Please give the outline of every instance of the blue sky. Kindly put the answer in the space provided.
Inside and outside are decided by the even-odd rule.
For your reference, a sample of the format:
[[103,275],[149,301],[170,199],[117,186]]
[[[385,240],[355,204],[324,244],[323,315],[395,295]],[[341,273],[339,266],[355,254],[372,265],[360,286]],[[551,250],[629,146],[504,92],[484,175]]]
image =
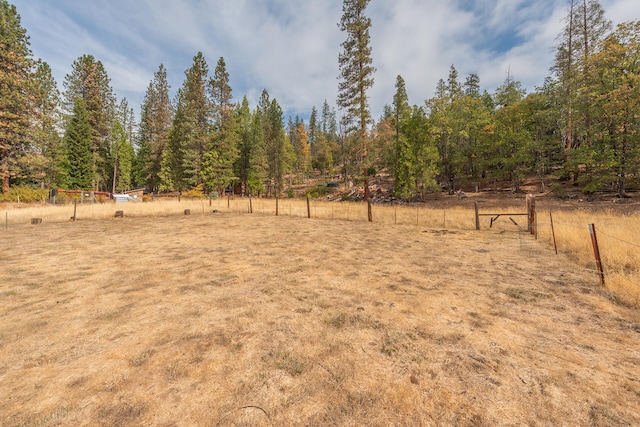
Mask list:
[[[319,110],[325,99],[333,106],[337,93],[338,57],[345,35],[338,30],[342,0],[10,0],[15,5],[29,35],[34,56],[49,63],[60,88],[74,61],[84,54],[90,54],[103,63],[118,99],[126,97],[139,116],[139,106],[148,85],[161,63],[165,65],[173,95],[182,84],[185,71],[198,51],[202,51],[212,74],[219,57],[224,56],[236,102],[246,94],[253,108],[264,88],[279,102],[287,116],[297,114],[307,118],[314,104]],[[396,76],[401,75],[405,80],[410,103],[421,104],[433,95],[438,79],[446,79],[451,65],[455,65],[462,81],[470,73],[479,74],[482,88],[491,91],[505,80],[508,71],[530,91],[543,82],[553,61],[553,47],[562,28],[568,0],[372,0],[366,13],[372,19],[371,40],[374,65],[377,69],[374,86],[369,93],[373,117],[380,117],[384,105],[392,101]],[[601,0],[601,4],[613,24],[640,19],[640,0]]]

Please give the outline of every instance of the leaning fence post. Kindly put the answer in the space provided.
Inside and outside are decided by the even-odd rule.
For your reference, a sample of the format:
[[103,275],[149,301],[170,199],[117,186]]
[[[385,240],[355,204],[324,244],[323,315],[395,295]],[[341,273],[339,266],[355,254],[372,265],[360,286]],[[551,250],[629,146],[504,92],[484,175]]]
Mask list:
[[557,256],[558,253],[557,244],[556,239],[553,221],[552,213],[553,212],[549,211],[550,221],[551,228],[554,247],[554,249]]
[[596,259],[596,263],[598,271],[600,277],[601,285],[605,286],[605,281],[603,267],[598,244],[596,232],[595,228],[595,224],[589,224],[589,229],[591,237],[594,253]]

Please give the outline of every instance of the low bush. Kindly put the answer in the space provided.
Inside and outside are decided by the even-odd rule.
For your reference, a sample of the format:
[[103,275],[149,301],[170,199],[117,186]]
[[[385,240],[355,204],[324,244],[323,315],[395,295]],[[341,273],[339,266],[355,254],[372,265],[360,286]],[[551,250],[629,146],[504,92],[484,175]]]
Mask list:
[[23,202],[27,203],[38,202],[48,198],[48,191],[40,189],[35,187],[27,186],[14,186],[10,188],[9,193],[0,193],[0,202]]
[[316,198],[332,194],[335,192],[335,188],[328,187],[325,185],[318,185],[308,190],[306,194],[309,198]]

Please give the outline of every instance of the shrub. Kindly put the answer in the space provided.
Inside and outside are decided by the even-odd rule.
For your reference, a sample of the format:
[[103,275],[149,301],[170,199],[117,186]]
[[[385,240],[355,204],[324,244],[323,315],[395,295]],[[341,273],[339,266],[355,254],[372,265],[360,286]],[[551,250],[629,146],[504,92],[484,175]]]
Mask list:
[[192,189],[185,191],[181,193],[181,197],[191,199],[201,199],[206,197],[203,190],[203,186],[202,185],[198,185],[198,186]]
[[328,187],[325,185],[318,185],[308,190],[306,194],[309,198],[316,198],[332,194],[335,192],[335,188]]
[[43,201],[41,200],[48,198],[48,191],[38,188],[30,186],[14,186],[10,188],[9,193],[4,193],[0,194],[0,201],[5,202],[18,202],[18,201],[27,203]]

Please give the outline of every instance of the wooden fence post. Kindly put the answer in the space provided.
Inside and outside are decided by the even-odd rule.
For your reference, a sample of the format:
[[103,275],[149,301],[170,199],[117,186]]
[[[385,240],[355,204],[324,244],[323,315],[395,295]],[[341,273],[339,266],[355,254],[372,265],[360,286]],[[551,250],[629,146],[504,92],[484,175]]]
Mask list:
[[308,218],[311,218],[310,205],[310,201],[308,195],[306,199],[307,204],[307,208]]
[[531,200],[531,211],[530,215],[531,229],[531,234],[536,236],[536,240],[537,238],[537,222],[536,207],[536,203],[535,196],[532,195]]
[[526,205],[528,221],[528,226],[527,228],[531,235],[536,235],[536,229],[535,200],[535,196],[528,194],[526,197]]
[[476,230],[480,230],[479,212],[478,205],[478,201],[474,202],[475,214],[475,220]]
[[275,199],[276,205],[276,210],[275,215],[278,216],[279,214],[279,207],[278,198],[276,195]]
[[550,223],[551,227],[552,235],[553,240],[554,248],[556,255],[558,254],[557,244],[556,239],[553,221],[552,213],[550,210],[549,214],[550,218]]
[[372,210],[371,203],[369,198],[367,198],[368,216],[368,222],[373,222],[372,214]]
[[249,197],[249,213],[253,213],[252,204],[252,199],[250,195]]
[[605,281],[603,267],[598,244],[596,232],[595,228],[595,224],[589,224],[589,229],[591,237],[597,267],[600,278],[601,285],[605,286]]

